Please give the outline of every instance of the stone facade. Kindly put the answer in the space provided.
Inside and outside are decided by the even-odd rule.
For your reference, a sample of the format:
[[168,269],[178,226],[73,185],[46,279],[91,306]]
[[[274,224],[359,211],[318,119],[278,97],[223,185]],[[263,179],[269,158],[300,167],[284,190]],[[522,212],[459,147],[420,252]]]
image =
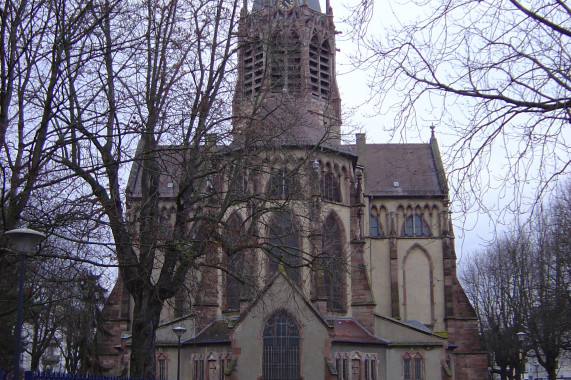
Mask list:
[[[188,328],[181,345],[181,379],[381,379],[466,380],[487,378],[487,358],[479,339],[475,314],[457,279],[453,228],[450,220],[448,189],[434,133],[426,144],[368,144],[364,134],[357,134],[355,144],[340,143],[341,110],[335,75],[335,30],[331,8],[322,13],[316,0],[273,3],[259,0],[250,11],[243,9],[240,27],[239,72],[233,106],[234,117],[233,152],[255,147],[259,152],[257,170],[244,169],[241,192],[262,195],[273,204],[281,204],[280,211],[269,212],[251,226],[251,202],[229,208],[225,224],[257,231],[249,239],[264,248],[241,250],[240,275],[251,276],[256,286],[247,291],[229,275],[206,262],[217,257],[230,268],[231,256],[218,247],[203,258],[204,269],[188,281],[197,284],[193,292],[178,295],[166,303],[157,335],[157,379],[175,379],[177,343],[172,327],[182,325]],[[104,309],[105,331],[100,333],[99,366],[112,375],[124,374],[128,366],[130,319],[129,299],[119,279]],[[172,218],[178,160],[165,157],[165,173],[160,186],[166,226]],[[133,165],[128,192],[130,204],[140,203],[140,167]],[[204,149],[220,149],[214,142],[207,142]],[[211,186],[224,191],[221,179]],[[311,264],[298,266],[300,258]]]

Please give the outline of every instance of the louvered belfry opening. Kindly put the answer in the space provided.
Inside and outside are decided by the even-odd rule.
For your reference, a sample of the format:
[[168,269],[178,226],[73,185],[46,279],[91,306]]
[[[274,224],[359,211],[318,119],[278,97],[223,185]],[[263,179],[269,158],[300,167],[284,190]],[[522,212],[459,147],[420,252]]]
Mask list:
[[330,91],[331,54],[329,45],[327,41],[320,43],[316,35],[315,37],[314,35],[309,46],[309,61],[310,77],[312,94],[323,99],[329,99]]
[[263,380],[300,380],[300,339],[299,330],[294,320],[289,313],[284,310],[279,310],[269,318],[265,325],[263,336]]
[[267,57],[270,69],[270,90],[273,92],[285,92],[294,93],[300,91],[301,77],[301,44],[299,36],[295,33],[287,35],[277,34],[272,37],[267,51]]
[[264,69],[264,47],[260,39],[255,39],[245,45],[244,50],[244,96],[248,97],[259,94],[263,83]]

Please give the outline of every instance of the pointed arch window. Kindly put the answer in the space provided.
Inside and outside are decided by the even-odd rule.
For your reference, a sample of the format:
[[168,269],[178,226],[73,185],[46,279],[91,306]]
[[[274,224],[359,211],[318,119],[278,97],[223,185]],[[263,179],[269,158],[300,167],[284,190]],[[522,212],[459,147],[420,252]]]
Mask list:
[[376,238],[383,237],[383,234],[382,227],[378,220],[376,215],[372,214],[370,214],[370,220],[369,224],[370,228],[370,234],[369,232],[370,237]]
[[426,237],[430,236],[429,228],[427,224],[422,216],[417,214],[413,214],[408,217],[405,222],[403,229],[402,236],[413,237]]
[[167,361],[168,357],[163,354],[165,353],[160,353],[157,359],[157,374],[156,379],[159,380],[166,380],[167,378]]
[[262,85],[264,73],[264,50],[262,42],[258,39],[254,39],[244,45],[243,49],[244,53],[243,63],[244,71],[244,96],[249,97],[253,95],[257,95],[260,91]]
[[246,200],[248,193],[248,177],[244,170],[237,170],[236,172],[232,172],[228,180],[228,189],[230,200],[235,201],[242,201]]
[[174,300],[174,307],[173,309],[174,317],[177,318],[184,316],[190,313],[191,307],[191,297],[189,293],[187,287],[181,286],[175,295]]
[[337,179],[335,177],[334,173],[328,172],[323,175],[323,178],[321,183],[321,187],[322,199],[335,202],[341,202],[341,196],[339,187]]
[[423,358],[421,354],[417,352],[413,357],[410,353],[406,353],[402,358],[403,370],[403,380],[424,380],[424,362]]
[[290,199],[294,196],[296,192],[295,179],[294,174],[290,172],[285,169],[280,169],[274,171],[270,180],[269,189],[268,193],[271,199]]
[[377,378],[377,360],[375,355],[373,354],[367,354],[365,358],[364,363],[365,380],[376,380]]
[[227,223],[228,229],[227,233],[229,244],[236,244],[228,250],[227,269],[225,273],[225,280],[226,308],[232,311],[239,310],[240,306],[240,300],[242,299],[244,288],[243,284],[245,272],[244,258],[245,254],[244,250],[239,246],[243,243],[245,234],[242,227],[242,220],[236,214],[232,214]]
[[295,283],[299,285],[301,276],[299,266],[301,261],[300,252],[299,241],[296,224],[292,214],[284,212],[277,214],[273,217],[269,227],[269,236],[270,274],[276,273],[280,263],[282,263],[288,277]]
[[301,80],[301,44],[299,36],[295,33],[287,36],[276,35],[271,39],[269,49],[270,85],[270,90],[274,92],[296,92],[300,90]]
[[325,221],[323,225],[322,236],[322,257],[321,255],[325,293],[327,300],[327,307],[329,311],[344,311],[345,307],[344,303],[345,281],[345,263],[344,259],[341,228],[332,214]]
[[263,373],[262,380],[300,380],[300,336],[298,327],[291,315],[284,310],[280,310],[271,316],[265,324],[263,335]]
[[331,63],[331,50],[328,42],[324,41],[321,45],[316,35],[311,40],[309,47],[309,58],[310,78],[312,94],[323,99],[329,99],[330,91]]

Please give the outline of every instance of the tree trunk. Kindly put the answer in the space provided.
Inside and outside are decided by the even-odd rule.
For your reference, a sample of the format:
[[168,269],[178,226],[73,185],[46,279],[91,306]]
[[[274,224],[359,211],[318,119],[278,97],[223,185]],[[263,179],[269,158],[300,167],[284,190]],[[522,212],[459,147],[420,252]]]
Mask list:
[[557,372],[556,368],[552,367],[552,368],[547,369],[548,377],[549,380],[556,380],[557,376]]
[[135,294],[132,294],[134,301],[131,354],[130,367],[130,376],[134,378],[154,379],[156,375],[155,338],[158,325],[160,318],[160,314],[163,304],[151,286],[141,287],[135,290]]

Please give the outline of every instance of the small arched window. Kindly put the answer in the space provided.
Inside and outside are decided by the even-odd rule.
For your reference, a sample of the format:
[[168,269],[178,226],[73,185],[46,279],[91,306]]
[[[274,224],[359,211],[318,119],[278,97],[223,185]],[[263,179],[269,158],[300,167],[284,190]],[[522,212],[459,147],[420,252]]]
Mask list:
[[403,370],[403,380],[424,380],[424,364],[423,357],[417,352],[413,357],[410,353],[406,353],[402,358]]
[[263,355],[262,362],[263,380],[300,380],[300,337],[299,330],[294,320],[289,313],[283,310],[279,310],[269,318],[265,325],[263,333]]
[[228,190],[230,199],[234,201],[242,201],[246,200],[248,192],[248,178],[242,170],[238,170],[232,174],[228,180]]
[[293,174],[284,169],[275,170],[270,180],[269,189],[268,193],[271,199],[291,199],[295,192],[295,183],[294,179]]
[[321,190],[323,199],[326,200],[336,202],[341,202],[341,196],[339,187],[338,182],[333,173],[328,172],[323,175],[323,178],[321,184]]
[[421,237],[423,236],[427,237],[431,235],[430,234],[428,226],[421,215],[413,214],[406,219],[402,234],[403,236],[412,237]]
[[369,224],[370,228],[370,237],[376,238],[381,237],[383,237],[383,233],[382,228],[376,216],[377,215],[370,214],[370,220]]

